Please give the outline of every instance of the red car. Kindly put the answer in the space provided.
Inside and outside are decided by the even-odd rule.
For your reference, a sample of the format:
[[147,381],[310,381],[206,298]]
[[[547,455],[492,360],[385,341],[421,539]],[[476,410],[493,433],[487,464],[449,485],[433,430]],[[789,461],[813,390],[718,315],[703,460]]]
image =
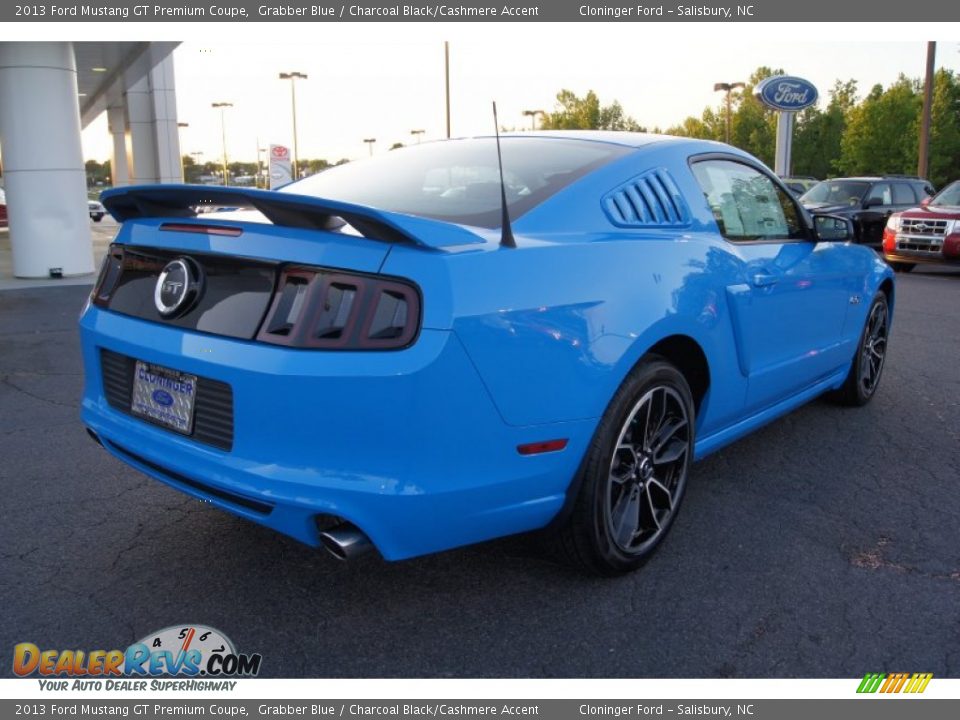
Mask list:
[[896,271],[909,272],[917,263],[960,264],[960,179],[950,184],[934,197],[921,203],[921,207],[893,214],[889,218],[883,234],[883,253],[886,260]]
[[0,227],[7,227],[8,223],[7,210],[5,199],[5,194],[4,190],[0,187]]

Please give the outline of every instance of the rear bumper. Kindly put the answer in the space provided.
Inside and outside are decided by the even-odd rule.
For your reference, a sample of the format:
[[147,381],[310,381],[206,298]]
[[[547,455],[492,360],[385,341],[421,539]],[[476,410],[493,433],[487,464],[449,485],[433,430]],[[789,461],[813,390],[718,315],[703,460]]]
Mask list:
[[[386,559],[400,559],[536,528],[547,524],[563,505],[565,494],[596,425],[596,419],[515,428],[503,422],[458,338],[450,331],[424,330],[414,346],[398,352],[329,352],[296,350],[193,333],[89,308],[80,322],[85,374],[81,418],[111,453],[139,470],[182,491],[314,546],[320,544],[314,518],[319,514],[339,515],[363,530]],[[234,399],[234,442],[228,453],[142,421],[112,407],[105,399],[100,362],[101,348],[230,384]],[[568,437],[564,451],[523,457],[515,450],[519,444]]]

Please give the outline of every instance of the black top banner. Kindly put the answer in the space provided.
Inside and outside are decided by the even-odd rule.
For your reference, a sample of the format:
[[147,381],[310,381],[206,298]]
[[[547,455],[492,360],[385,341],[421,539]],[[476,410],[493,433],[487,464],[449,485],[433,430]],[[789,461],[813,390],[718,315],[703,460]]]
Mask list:
[[666,3],[588,2],[581,0],[552,0],[540,2],[517,0],[502,2],[400,3],[368,0],[354,3],[329,2],[224,0],[208,2],[179,2],[175,0],[147,3],[130,0],[112,0],[105,2],[68,2],[3,5],[0,9],[0,21],[5,22],[223,22],[308,21],[323,22],[629,22],[948,22],[960,20],[960,3],[946,3],[941,0],[917,0],[907,3],[897,0],[876,0],[867,4],[853,2],[839,3],[834,0],[805,0],[801,3],[782,0],[743,0],[743,4],[716,2],[670,2]]

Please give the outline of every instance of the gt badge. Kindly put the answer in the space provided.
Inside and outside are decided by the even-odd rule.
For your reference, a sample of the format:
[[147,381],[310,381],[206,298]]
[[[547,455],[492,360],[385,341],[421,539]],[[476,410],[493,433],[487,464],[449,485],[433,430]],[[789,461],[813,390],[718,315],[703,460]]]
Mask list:
[[159,276],[155,287],[154,298],[155,306],[160,315],[166,318],[173,318],[184,314],[192,308],[202,293],[204,281],[203,271],[199,264],[190,258],[184,257],[172,261],[166,265]]

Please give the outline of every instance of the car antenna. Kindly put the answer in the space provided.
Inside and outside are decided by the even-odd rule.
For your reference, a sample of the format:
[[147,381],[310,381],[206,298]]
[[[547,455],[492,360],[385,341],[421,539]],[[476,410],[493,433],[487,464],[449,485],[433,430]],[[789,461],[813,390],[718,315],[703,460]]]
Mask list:
[[493,113],[494,117],[496,142],[498,157],[502,210],[502,228],[500,244],[503,247],[516,248],[516,243],[512,231],[506,196],[506,188],[504,178],[501,149],[500,146],[499,127],[496,102],[493,100]]

